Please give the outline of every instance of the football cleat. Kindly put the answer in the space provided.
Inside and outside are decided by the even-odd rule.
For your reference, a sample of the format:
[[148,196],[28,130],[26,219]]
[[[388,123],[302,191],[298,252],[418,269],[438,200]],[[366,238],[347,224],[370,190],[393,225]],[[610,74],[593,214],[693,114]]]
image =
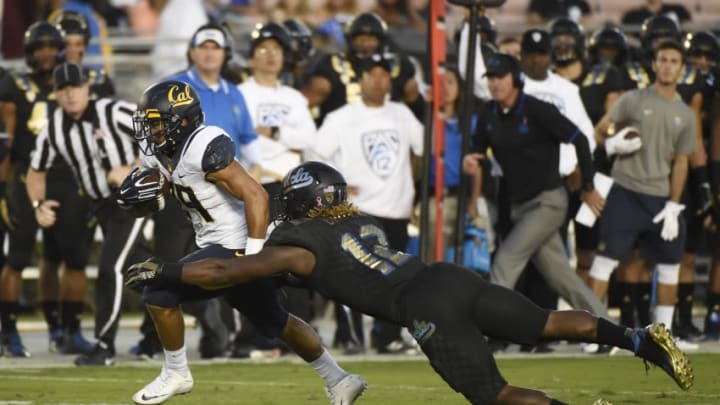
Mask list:
[[326,393],[332,405],[352,405],[358,397],[363,393],[367,386],[367,382],[363,377],[358,375],[349,374],[332,387],[326,387]]
[[642,358],[645,362],[646,370],[650,368],[647,364],[648,361],[661,368],[674,380],[681,389],[688,390],[693,385],[694,375],[687,356],[678,348],[675,342],[664,324],[659,324],[655,323],[643,328],[636,329],[633,339],[635,356]]
[[108,366],[113,365],[115,361],[114,357],[114,353],[104,342],[97,342],[91,351],[80,355],[74,360],[74,364],[78,366]]
[[5,357],[30,357],[30,354],[24,346],[20,337],[19,333],[16,331],[7,333],[3,333],[0,336],[0,346],[2,347],[1,351]]
[[192,391],[194,382],[191,374],[188,369],[186,377],[176,371],[167,369],[163,367],[159,376],[150,383],[134,394],[132,398],[135,403],[140,405],[151,404],[159,404],[165,402],[173,396],[186,394]]
[[60,347],[64,344],[64,333],[62,328],[56,328],[50,332],[49,340],[49,344],[48,348],[49,352],[54,353],[58,352]]
[[57,347],[58,351],[63,354],[80,354],[89,353],[94,350],[94,345],[87,341],[82,334],[78,331],[79,332],[70,333],[66,334],[62,344]]

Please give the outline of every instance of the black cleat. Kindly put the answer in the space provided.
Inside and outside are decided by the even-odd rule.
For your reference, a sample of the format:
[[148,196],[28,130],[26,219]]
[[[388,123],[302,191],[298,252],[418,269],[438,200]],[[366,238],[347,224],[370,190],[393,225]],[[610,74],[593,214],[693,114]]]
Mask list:
[[633,338],[634,350],[635,355],[645,360],[646,370],[649,369],[648,361],[664,370],[677,384],[682,390],[689,390],[693,384],[694,376],[690,363],[686,355],[678,348],[664,324],[659,324],[655,323],[643,328],[635,329],[635,334]]
[[113,365],[115,361],[114,356],[114,351],[107,347],[107,345],[99,341],[93,348],[92,351],[83,354],[79,356],[74,360],[74,364],[78,366],[106,366]]

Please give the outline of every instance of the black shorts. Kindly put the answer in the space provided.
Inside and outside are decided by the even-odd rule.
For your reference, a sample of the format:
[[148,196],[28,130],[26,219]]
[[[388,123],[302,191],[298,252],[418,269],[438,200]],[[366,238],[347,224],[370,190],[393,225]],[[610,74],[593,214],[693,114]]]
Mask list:
[[61,204],[57,211],[57,219],[54,226],[42,230],[43,238],[43,258],[48,261],[57,263],[64,262],[67,269],[83,270],[87,265],[95,227],[91,217],[91,201],[79,187],[70,173],[65,173],[56,177],[51,170],[48,176],[46,198],[56,200]]
[[407,327],[420,344],[423,351],[428,357],[432,366],[452,388],[461,393],[473,404],[492,403],[500,391],[507,383],[500,373],[485,339],[486,336],[522,344],[536,344],[541,338],[549,313],[514,291],[485,282],[477,273],[449,263],[437,263],[422,270],[401,292],[399,314],[401,323]]
[[[143,292],[144,300],[148,304],[164,307],[175,307],[184,302],[202,300],[222,296],[227,300],[230,305],[247,317],[250,322],[266,337],[273,338],[280,336],[287,322],[288,313],[280,304],[277,284],[275,280],[268,278],[226,287],[203,287],[183,284],[178,286],[166,287],[146,286]],[[227,249],[219,245],[212,245],[196,251],[180,260],[180,262],[185,263],[211,258],[223,258],[228,259],[242,254],[242,251]]]
[[605,206],[599,221],[599,233],[598,254],[617,260],[623,261],[628,259],[633,248],[638,247],[642,258],[655,263],[680,263],[684,249],[686,234],[685,219],[683,215],[678,216],[679,226],[679,232],[678,237],[671,241],[665,241],[661,238],[662,222],[655,224],[652,219],[664,208],[667,198],[638,193],[627,189],[614,183],[607,198]]
[[683,203],[686,206],[683,212],[687,226],[687,231],[684,251],[693,254],[697,253],[703,245],[706,234],[702,218],[695,213],[700,209],[701,205],[700,201],[698,201],[697,195],[690,190],[687,185],[683,197]]

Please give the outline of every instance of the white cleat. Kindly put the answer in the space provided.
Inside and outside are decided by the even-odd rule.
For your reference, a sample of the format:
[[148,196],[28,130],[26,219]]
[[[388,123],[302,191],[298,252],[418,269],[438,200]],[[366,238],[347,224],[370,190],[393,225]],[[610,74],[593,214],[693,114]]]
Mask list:
[[348,374],[334,386],[330,388],[326,388],[326,393],[332,405],[352,405],[359,396],[363,393],[367,386],[367,383],[364,377],[358,375]]
[[139,391],[133,395],[133,401],[137,404],[145,405],[148,404],[161,404],[175,395],[180,395],[188,393],[193,389],[193,378],[188,369],[186,377],[174,370],[169,370],[164,367],[158,377]]

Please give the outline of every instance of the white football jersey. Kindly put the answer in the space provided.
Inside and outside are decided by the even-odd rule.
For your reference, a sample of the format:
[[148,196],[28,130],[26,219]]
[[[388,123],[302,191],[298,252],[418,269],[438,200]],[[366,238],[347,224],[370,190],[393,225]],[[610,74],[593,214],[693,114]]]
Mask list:
[[201,126],[189,136],[187,141],[183,145],[177,161],[173,161],[162,159],[163,164],[156,156],[143,156],[144,166],[153,167],[158,167],[165,176],[172,181],[172,187],[173,193],[180,202],[183,209],[188,212],[192,221],[195,233],[196,243],[200,249],[215,244],[230,249],[245,249],[247,237],[247,226],[244,206],[244,202],[213,183],[206,180],[206,174],[202,168],[202,160],[209,143],[218,136],[230,137],[221,128],[214,126]]

